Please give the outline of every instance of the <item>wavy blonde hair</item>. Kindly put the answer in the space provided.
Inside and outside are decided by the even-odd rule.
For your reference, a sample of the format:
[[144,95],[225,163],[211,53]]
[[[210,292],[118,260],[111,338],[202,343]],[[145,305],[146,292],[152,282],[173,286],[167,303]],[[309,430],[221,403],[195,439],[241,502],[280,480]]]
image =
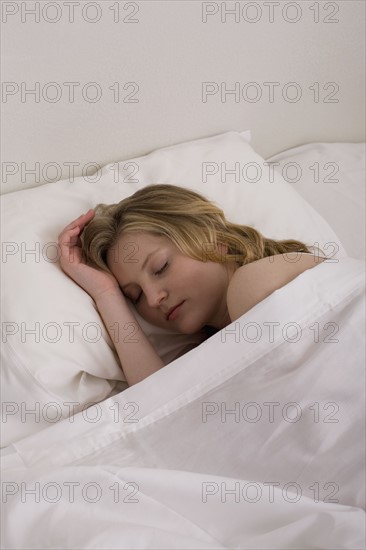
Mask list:
[[[151,234],[168,237],[183,253],[197,260],[223,263],[233,261],[240,266],[268,256],[293,252],[303,252],[314,253],[310,250],[315,248],[297,240],[276,240],[268,238],[252,227],[233,223],[227,220],[222,209],[203,196],[192,190],[168,184],[153,184],[140,189],[131,196],[114,205],[98,204],[95,208],[95,217],[85,228],[81,237],[84,255],[89,265],[94,266],[110,273],[107,263],[107,253],[117,242],[122,233],[138,231],[145,231]],[[227,254],[221,254],[217,247],[221,242],[228,246]]]

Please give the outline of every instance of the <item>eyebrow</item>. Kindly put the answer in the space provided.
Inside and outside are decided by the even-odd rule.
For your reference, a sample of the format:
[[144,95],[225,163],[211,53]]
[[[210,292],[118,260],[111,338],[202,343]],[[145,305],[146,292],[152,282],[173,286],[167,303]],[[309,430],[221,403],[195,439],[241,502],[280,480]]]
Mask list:
[[[140,270],[140,272],[143,270],[149,259],[149,258],[159,250],[161,250],[158,248],[148,254],[144,261]],[[121,288],[123,291],[129,286],[136,284],[131,282],[121,287]]]

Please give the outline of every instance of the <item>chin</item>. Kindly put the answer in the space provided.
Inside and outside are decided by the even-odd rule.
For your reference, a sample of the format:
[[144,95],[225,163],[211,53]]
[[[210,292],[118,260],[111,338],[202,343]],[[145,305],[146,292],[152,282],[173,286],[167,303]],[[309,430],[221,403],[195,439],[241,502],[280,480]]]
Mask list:
[[176,330],[183,334],[188,334],[186,335],[195,334],[200,332],[205,329],[204,328],[204,324],[200,323],[195,323],[187,324],[181,323],[183,324],[179,324],[176,328]]
[[194,330],[196,329],[186,329],[184,330],[178,329],[180,333],[188,335],[193,334],[197,334],[195,333],[200,332],[200,329]]

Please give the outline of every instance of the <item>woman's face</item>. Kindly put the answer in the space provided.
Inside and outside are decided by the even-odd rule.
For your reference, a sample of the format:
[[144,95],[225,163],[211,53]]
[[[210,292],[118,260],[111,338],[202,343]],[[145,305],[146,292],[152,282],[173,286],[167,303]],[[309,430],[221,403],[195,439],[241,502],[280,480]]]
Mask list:
[[[187,334],[198,332],[207,324],[220,329],[230,323],[226,302],[228,284],[235,269],[234,264],[230,265],[196,260],[182,253],[169,238],[145,232],[131,232],[122,234],[115,246],[108,251],[107,262],[109,268],[117,280],[125,296],[131,299],[140,315],[153,325]],[[169,318],[169,311],[182,303]]]

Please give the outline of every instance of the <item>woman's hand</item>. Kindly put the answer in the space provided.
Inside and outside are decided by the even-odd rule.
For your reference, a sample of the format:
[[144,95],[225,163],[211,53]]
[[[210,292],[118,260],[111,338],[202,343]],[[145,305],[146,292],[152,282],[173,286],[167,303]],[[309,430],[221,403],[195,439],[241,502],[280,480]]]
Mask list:
[[95,300],[100,294],[110,291],[114,292],[119,289],[118,283],[113,275],[87,265],[83,257],[82,246],[80,236],[86,224],[90,222],[93,218],[95,213],[91,208],[87,213],[82,215],[66,226],[58,236],[58,243],[61,251],[60,262],[62,270],[91,296]]

